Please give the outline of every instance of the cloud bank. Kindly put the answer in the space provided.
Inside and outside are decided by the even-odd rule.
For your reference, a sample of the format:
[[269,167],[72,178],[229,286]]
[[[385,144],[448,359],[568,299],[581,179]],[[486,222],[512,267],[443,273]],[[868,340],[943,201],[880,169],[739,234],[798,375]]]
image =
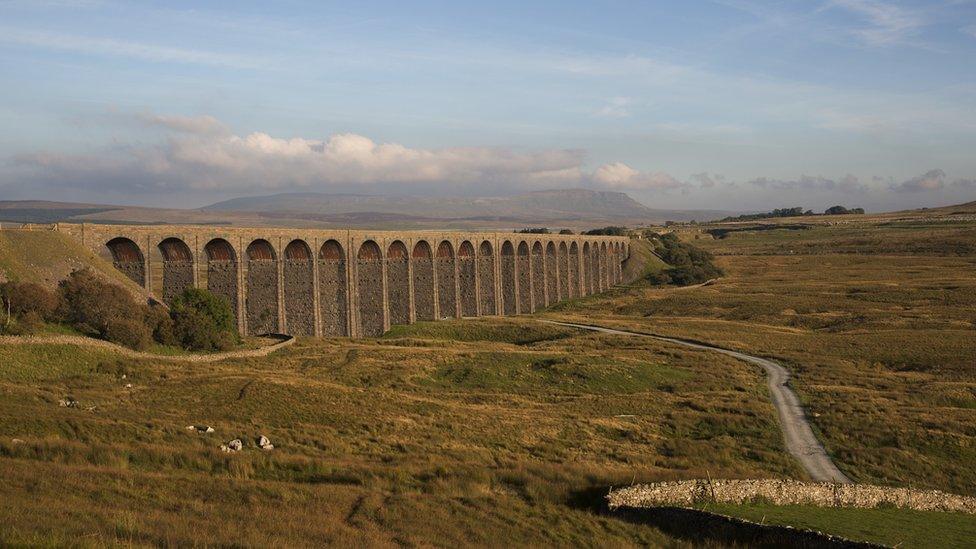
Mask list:
[[490,193],[541,188],[572,187],[630,190],[667,190],[681,188],[683,184],[665,173],[644,173],[620,162],[603,165],[590,172],[584,168],[585,154],[578,150],[558,149],[524,152],[504,148],[466,147],[432,149],[412,148],[396,143],[380,143],[359,134],[341,133],[322,139],[277,137],[261,132],[237,136],[212,116],[186,117],[144,113],[131,116],[134,122],[165,131],[165,140],[147,145],[128,145],[86,154],[39,152],[14,156],[11,165],[19,180],[47,186],[100,189],[113,188],[131,191],[270,191],[299,189],[333,191],[368,190],[381,185],[386,192],[444,191]]

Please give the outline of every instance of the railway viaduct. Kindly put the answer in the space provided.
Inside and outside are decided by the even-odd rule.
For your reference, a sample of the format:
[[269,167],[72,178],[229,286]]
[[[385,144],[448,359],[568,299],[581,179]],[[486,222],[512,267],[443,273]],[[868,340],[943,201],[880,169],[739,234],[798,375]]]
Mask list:
[[229,228],[216,226],[60,224],[56,227],[107,259],[130,278],[168,303],[188,287],[203,287],[227,299],[236,313],[239,330],[245,334],[282,333],[313,336],[376,336],[395,325],[424,320],[489,315],[516,315],[540,310],[559,301],[600,292],[623,280],[622,263],[631,253],[628,237],[472,232],[327,230],[292,228]]

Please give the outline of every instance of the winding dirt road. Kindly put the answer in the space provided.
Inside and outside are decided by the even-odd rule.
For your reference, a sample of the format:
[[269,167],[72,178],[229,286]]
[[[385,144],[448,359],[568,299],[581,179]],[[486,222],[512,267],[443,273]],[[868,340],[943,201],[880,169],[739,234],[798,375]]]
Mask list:
[[647,337],[691,348],[721,353],[762,367],[767,372],[767,381],[773,404],[777,412],[787,449],[801,464],[813,480],[849,484],[853,482],[838,469],[827,454],[823,446],[815,436],[797,396],[788,386],[790,375],[786,368],[770,360],[718,347],[655,335],[619,330],[598,326],[578,324],[548,320],[542,320],[547,323],[616,335]]

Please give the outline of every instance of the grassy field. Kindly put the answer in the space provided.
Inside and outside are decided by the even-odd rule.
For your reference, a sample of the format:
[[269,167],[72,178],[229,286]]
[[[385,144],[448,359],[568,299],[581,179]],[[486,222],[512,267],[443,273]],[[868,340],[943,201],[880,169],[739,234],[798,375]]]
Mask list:
[[795,388],[807,407],[823,441],[844,472],[858,481],[944,489],[967,494],[976,494],[976,333],[976,228],[972,224],[912,221],[903,225],[888,223],[731,233],[719,240],[707,234],[684,236],[716,254],[728,276],[714,285],[691,290],[642,288],[621,290],[563,307],[557,316],[706,341],[778,360],[793,369]]
[[[69,347],[6,346],[0,349],[0,510],[0,542],[58,544],[68,541],[142,543],[294,544],[347,543],[440,545],[505,543],[570,545],[599,543],[668,545],[675,542],[654,528],[615,520],[592,511],[608,487],[640,480],[718,476],[793,476],[801,474],[783,450],[759,372],[732,360],[658,344],[565,330],[522,319],[483,319],[475,321],[417,324],[376,340],[305,340],[273,357],[200,365],[171,365],[118,359],[104,353]],[[239,436],[249,447],[236,456],[220,453],[216,446]],[[264,433],[277,447],[270,453],[254,448],[253,439]],[[186,424],[212,424],[217,433],[202,436],[186,430]],[[79,402],[78,408],[58,407],[58,400],[69,396]]]
[[[566,329],[526,319],[489,318],[399,326],[380,339],[305,339],[269,357],[197,365],[120,359],[108,352],[56,346],[0,346],[0,545],[325,545],[546,545],[687,546],[652,526],[623,520],[598,510],[608,487],[640,482],[705,477],[805,477],[785,451],[760,370],[727,357],[653,341]],[[702,288],[621,288],[538,314],[698,339],[781,360],[795,372],[795,388],[811,411],[820,435],[842,469],[859,481],[939,488],[976,494],[976,372],[976,280],[967,224],[906,227],[867,224],[733,233],[719,240],[701,232],[684,235],[714,253],[728,277]],[[949,545],[971,537],[974,517],[888,510],[828,510],[750,505],[722,512],[906,546]],[[247,447],[239,454],[222,454],[217,446],[239,436]],[[269,453],[254,446],[256,436],[267,435],[277,448]],[[217,432],[204,436],[185,429],[190,424],[211,424]],[[58,401],[71,396],[80,406],[60,408]]]
[[971,547],[976,536],[976,521],[972,516],[963,514],[889,509],[842,509],[805,506],[779,506],[760,504],[745,505],[709,505],[706,510],[713,512],[741,518],[763,524],[784,525],[819,531],[825,531],[851,539],[866,541],[897,547],[955,547],[960,548]]

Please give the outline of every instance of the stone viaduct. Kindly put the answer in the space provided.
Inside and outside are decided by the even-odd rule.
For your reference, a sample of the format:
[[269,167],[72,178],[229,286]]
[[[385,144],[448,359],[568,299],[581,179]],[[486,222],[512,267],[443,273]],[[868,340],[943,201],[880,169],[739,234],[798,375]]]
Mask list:
[[216,226],[61,224],[56,229],[81,241],[83,245],[106,258],[129,277],[167,303],[188,287],[202,287],[226,298],[236,313],[239,330],[245,334],[283,333],[312,336],[376,336],[393,326],[417,321],[488,315],[515,315],[539,310],[559,301],[600,292],[622,281],[622,263],[630,254],[628,237],[472,232],[329,230],[293,228],[233,228]]

